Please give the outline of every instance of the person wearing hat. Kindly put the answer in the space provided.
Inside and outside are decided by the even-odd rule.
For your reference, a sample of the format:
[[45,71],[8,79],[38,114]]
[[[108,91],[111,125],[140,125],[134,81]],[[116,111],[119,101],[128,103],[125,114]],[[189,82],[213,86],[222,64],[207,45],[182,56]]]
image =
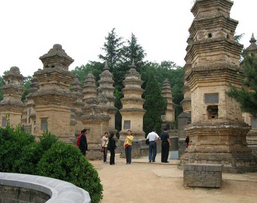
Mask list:
[[86,152],[88,149],[86,134],[87,134],[87,129],[83,129],[81,132],[81,135],[79,148],[84,156],[86,155]]

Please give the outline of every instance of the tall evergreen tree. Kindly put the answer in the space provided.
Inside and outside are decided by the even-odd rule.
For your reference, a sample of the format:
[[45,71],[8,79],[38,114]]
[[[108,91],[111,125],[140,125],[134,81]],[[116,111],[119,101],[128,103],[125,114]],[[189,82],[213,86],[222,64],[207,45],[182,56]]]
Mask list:
[[111,72],[116,65],[119,64],[121,57],[122,52],[121,49],[123,45],[124,42],[123,42],[121,37],[118,37],[115,31],[115,28],[112,29],[112,30],[105,39],[106,39],[106,42],[104,43],[104,47],[101,49],[105,51],[105,55],[101,55],[100,53],[99,58],[103,60],[105,61],[103,62],[107,61],[109,67]]
[[148,134],[154,127],[157,131],[157,133],[161,133],[161,127],[162,121],[161,116],[164,112],[166,108],[167,105],[164,99],[161,94],[161,89],[157,81],[154,76],[153,72],[150,72],[146,86],[145,91],[143,96],[144,96],[145,101],[144,106],[143,106],[146,111],[145,116],[144,114],[143,128],[145,133]]
[[247,112],[252,114],[253,116],[257,117],[257,58],[254,56],[248,55],[247,53],[243,53],[244,59],[242,66],[244,71],[244,75],[245,77],[243,81],[243,85],[245,86],[238,90],[235,86],[231,85],[231,89],[227,93],[230,97],[234,98],[236,101],[240,103],[241,108],[243,112]]
[[124,63],[128,65],[129,65],[132,63],[133,59],[135,64],[138,68],[142,66],[143,66],[143,60],[146,55],[145,51],[144,50],[141,45],[138,44],[136,36],[132,33],[131,38],[130,40],[127,40],[127,46],[125,46],[122,48],[123,62]]

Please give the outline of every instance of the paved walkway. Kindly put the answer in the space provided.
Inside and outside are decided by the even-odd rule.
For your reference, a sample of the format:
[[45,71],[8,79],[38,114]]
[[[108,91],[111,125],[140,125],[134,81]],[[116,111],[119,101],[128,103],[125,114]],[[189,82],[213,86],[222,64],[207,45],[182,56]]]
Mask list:
[[91,161],[91,162],[97,170],[104,188],[102,203],[182,203],[257,203],[257,173],[239,174],[227,174],[223,173],[223,181],[221,189],[188,188],[183,186],[183,171],[178,169],[177,168],[177,160],[170,160],[170,163],[166,164],[160,163],[160,154],[158,154],[155,163],[148,163],[147,157],[132,160],[132,164],[130,165],[125,164],[125,159],[119,158],[119,155],[116,155],[116,164],[114,165],[105,164],[101,161]]

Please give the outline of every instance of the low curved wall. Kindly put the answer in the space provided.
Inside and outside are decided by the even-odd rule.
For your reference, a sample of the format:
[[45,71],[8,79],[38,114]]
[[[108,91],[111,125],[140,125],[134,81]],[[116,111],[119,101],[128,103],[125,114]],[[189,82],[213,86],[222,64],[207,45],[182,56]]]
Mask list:
[[0,202],[10,202],[20,203],[18,202],[26,203],[24,202],[33,203],[67,203],[65,202],[72,203],[90,203],[91,201],[89,193],[82,189],[70,183],[63,181],[51,178],[39,176],[21,174],[9,173],[0,173]]

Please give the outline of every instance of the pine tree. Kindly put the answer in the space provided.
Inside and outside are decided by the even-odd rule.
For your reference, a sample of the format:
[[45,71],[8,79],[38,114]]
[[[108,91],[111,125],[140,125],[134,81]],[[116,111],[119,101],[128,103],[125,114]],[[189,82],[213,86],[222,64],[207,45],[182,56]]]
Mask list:
[[121,57],[122,52],[121,49],[123,45],[124,42],[123,42],[121,37],[118,37],[115,31],[115,28],[112,29],[112,30],[105,39],[106,39],[106,42],[104,43],[104,47],[101,49],[105,51],[105,55],[101,55],[100,53],[99,58],[103,60],[105,61],[103,62],[107,61],[109,67],[111,72],[116,65],[119,64]]
[[251,114],[256,117],[257,117],[257,59],[255,56],[251,56],[246,53],[244,53],[244,60],[242,66],[242,67],[244,71],[244,76],[243,85],[244,85],[241,89],[237,89],[235,86],[231,85],[231,89],[227,92],[228,95],[233,98],[238,102],[240,103],[241,108],[243,112],[247,112]]
[[153,130],[151,129],[156,129],[158,134],[159,133],[161,132],[161,127],[162,121],[161,116],[164,111],[165,110],[167,105],[164,99],[161,94],[161,89],[157,81],[152,72],[150,72],[146,87],[144,94],[145,103],[144,104],[144,108],[146,112],[144,116],[143,127],[146,134],[147,134]]
[[127,40],[127,44],[129,45],[123,47],[122,50],[123,59],[123,63],[127,64],[127,65],[132,63],[133,59],[136,66],[139,67],[143,66],[143,60],[146,55],[145,51],[144,50],[141,45],[138,44],[136,36],[132,33],[131,38],[130,40]]

